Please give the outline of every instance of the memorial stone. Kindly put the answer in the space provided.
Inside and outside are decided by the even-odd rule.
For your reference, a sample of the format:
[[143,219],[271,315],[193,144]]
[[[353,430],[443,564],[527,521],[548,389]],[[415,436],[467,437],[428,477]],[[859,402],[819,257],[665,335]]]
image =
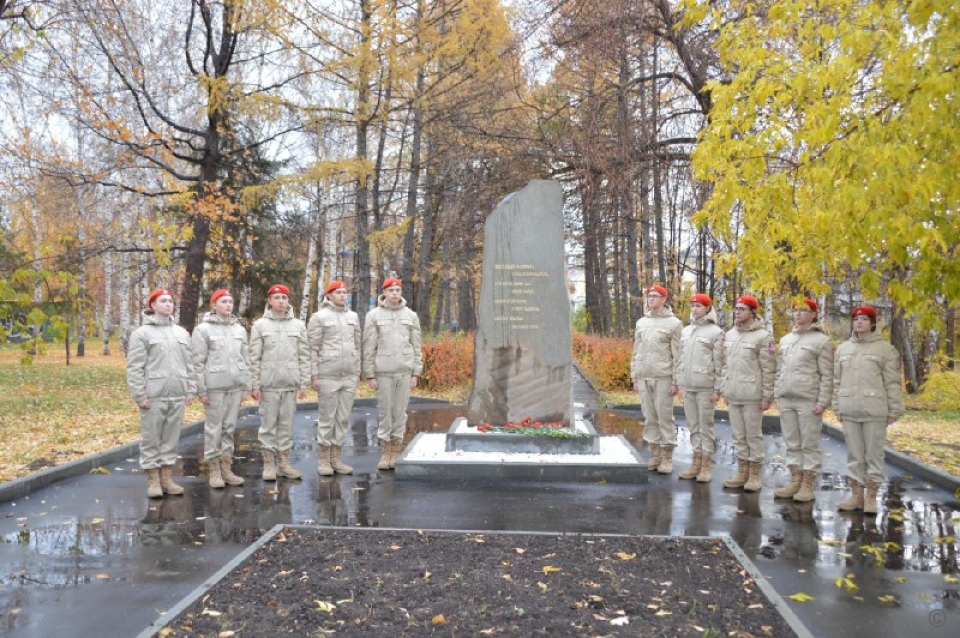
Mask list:
[[535,421],[573,424],[571,319],[567,292],[561,188],[556,181],[534,180],[523,189],[504,198],[486,221],[478,327],[475,340],[474,382],[468,406],[468,421],[472,425],[488,422],[494,425],[517,422],[529,417]]

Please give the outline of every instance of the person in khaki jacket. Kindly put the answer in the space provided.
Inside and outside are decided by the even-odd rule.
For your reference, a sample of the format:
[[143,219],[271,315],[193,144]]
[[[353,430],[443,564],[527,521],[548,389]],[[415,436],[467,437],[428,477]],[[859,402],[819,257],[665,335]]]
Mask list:
[[790,484],[774,491],[775,498],[790,498],[799,502],[808,502],[815,499],[815,482],[821,466],[821,446],[822,414],[829,407],[832,394],[834,345],[818,320],[818,303],[811,298],[793,305],[794,329],[780,340],[777,376],[774,393],[779,402],[782,435],[786,445],[787,462],[791,477]]
[[190,404],[197,388],[190,345],[190,334],[173,322],[174,300],[170,290],[160,289],[153,292],[148,299],[148,309],[142,313],[142,325],[132,333],[127,353],[127,381],[133,399],[139,407],[141,427],[140,458],[139,462],[148,477],[148,497],[161,498],[164,494],[179,495],[185,490],[171,479],[172,468],[177,459],[181,426],[186,405]]
[[694,455],[692,467],[678,475],[681,479],[695,479],[702,483],[710,482],[712,475],[712,459],[715,448],[714,419],[714,406],[720,395],[720,383],[724,360],[723,331],[717,324],[717,317],[710,297],[705,294],[696,294],[691,299],[691,323],[682,330],[680,353],[677,371],[677,382],[683,397],[684,412],[690,429],[691,444]]
[[312,385],[318,393],[318,474],[331,477],[334,473],[351,474],[354,469],[342,461],[342,451],[357,388],[357,380],[360,373],[361,333],[358,315],[347,307],[347,285],[341,281],[333,281],[327,288],[321,307],[309,320],[308,331],[311,351]]
[[885,479],[884,464],[884,445],[887,427],[895,423],[904,412],[901,363],[898,351],[876,332],[877,322],[877,311],[869,306],[861,306],[852,311],[852,336],[837,348],[834,364],[833,391],[834,410],[843,424],[848,451],[847,474],[852,493],[850,498],[838,504],[840,511],[859,511],[874,516],[877,512],[877,495],[881,482]]
[[762,485],[760,476],[764,457],[762,430],[762,413],[770,407],[773,398],[776,369],[775,342],[756,313],[760,304],[754,296],[744,295],[737,299],[734,310],[735,326],[724,335],[724,366],[721,383],[722,393],[728,404],[735,451],[738,461],[738,473],[723,483],[724,487],[733,488],[743,487],[747,491],[759,491]]
[[239,410],[244,394],[251,391],[250,362],[246,331],[233,315],[234,299],[228,290],[220,289],[213,293],[210,300],[212,311],[207,313],[192,334],[193,360],[197,374],[198,394],[205,407],[204,442],[204,457],[209,466],[209,483],[212,488],[222,488],[226,485],[239,486],[244,484],[244,479],[233,473],[234,436]]
[[363,339],[363,375],[376,392],[379,414],[378,438],[383,452],[377,466],[379,470],[393,469],[402,451],[410,392],[417,385],[422,369],[421,330],[418,316],[406,306],[406,302],[402,297],[402,285],[399,279],[391,277],[385,280],[382,286],[383,294],[379,297],[378,306],[369,312],[365,319]]
[[662,474],[672,474],[672,458],[677,436],[673,412],[673,399],[678,393],[676,366],[680,359],[680,337],[683,325],[666,304],[667,290],[658,284],[647,288],[647,313],[636,322],[631,370],[631,376],[635,389],[640,395],[643,415],[645,420],[643,436],[651,451],[647,467]]
[[252,394],[260,403],[259,413],[261,421],[259,435],[264,461],[263,480],[275,482],[277,475],[298,480],[303,474],[289,464],[289,455],[293,442],[293,420],[296,409],[296,400],[306,398],[310,380],[310,351],[305,323],[295,317],[289,302],[289,289],[282,285],[273,285],[268,292],[268,299],[264,314],[252,327],[250,343]]

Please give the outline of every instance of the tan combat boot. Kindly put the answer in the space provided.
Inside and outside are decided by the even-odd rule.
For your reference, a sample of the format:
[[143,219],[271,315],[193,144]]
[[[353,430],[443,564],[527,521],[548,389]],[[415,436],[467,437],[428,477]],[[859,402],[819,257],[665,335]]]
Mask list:
[[269,482],[276,481],[277,477],[275,461],[275,452],[263,449],[262,454],[264,463],[263,468],[263,480]]
[[332,468],[337,474],[353,474],[353,467],[347,464],[342,461],[342,454],[343,446],[332,446],[331,451],[332,451],[330,461]]
[[331,464],[332,448],[331,446],[325,446],[321,445],[318,449],[318,474],[321,476],[334,476],[334,470]]
[[661,462],[661,455],[660,446],[657,444],[649,444],[650,452],[650,456],[647,463],[647,470],[657,470]]
[[851,491],[851,496],[847,500],[840,502],[837,506],[839,511],[859,511],[863,510],[864,504],[864,485],[852,479],[848,479]]
[[673,468],[672,464],[673,458],[673,452],[674,446],[670,445],[663,445],[660,447],[661,451],[661,462],[656,471],[661,474],[671,474]]
[[749,473],[748,478],[743,487],[744,490],[750,492],[755,492],[760,490],[762,486],[761,479],[761,473],[762,463],[758,461],[749,461]]
[[223,479],[220,463],[220,457],[210,458],[208,462],[209,474],[209,484],[211,488],[220,489],[224,488],[226,484]]
[[148,469],[145,470],[148,480],[148,498],[162,498],[163,492],[160,482],[160,469]]
[[749,471],[749,462],[745,459],[738,459],[738,470],[736,475],[731,478],[724,481],[723,486],[727,488],[742,488],[748,479]]
[[289,462],[289,450],[284,452],[279,452],[279,464],[277,470],[278,475],[286,478],[295,479],[300,479],[302,476],[302,472],[294,468]]
[[379,470],[390,470],[390,461],[392,452],[393,442],[381,439],[379,442],[381,450],[381,457],[376,468]]
[[801,489],[802,473],[797,465],[788,465],[791,477],[791,480],[789,484],[783,487],[776,489],[774,493],[775,498],[791,498]]
[[243,478],[233,473],[232,469],[233,457],[224,455],[220,457],[220,461],[221,475],[225,483],[230,486],[241,486],[245,483]]
[[700,472],[696,478],[697,483],[709,483],[712,478],[712,455],[704,453],[702,456],[702,463]]
[[181,495],[185,492],[183,488],[172,480],[172,466],[162,466],[160,469],[160,485],[163,493],[171,495]]
[[878,494],[880,483],[871,481],[866,481],[866,493],[863,502],[863,510],[865,515],[877,515],[878,511]]
[[392,441],[391,455],[390,458],[390,469],[395,469],[396,463],[403,451],[403,439]]
[[678,474],[679,479],[695,479],[701,471],[702,465],[703,454],[699,452],[695,452],[693,459],[693,462],[690,468]]
[[815,488],[817,477],[817,472],[812,470],[806,470],[802,472],[802,479],[801,486],[797,493],[793,496],[793,500],[797,502],[808,502],[815,499]]

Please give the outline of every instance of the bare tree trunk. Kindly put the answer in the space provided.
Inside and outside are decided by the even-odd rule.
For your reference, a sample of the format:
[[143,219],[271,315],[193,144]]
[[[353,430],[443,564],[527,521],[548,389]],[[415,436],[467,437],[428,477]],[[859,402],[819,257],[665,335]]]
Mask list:
[[[432,167],[427,170],[424,183],[425,189],[425,200],[423,209],[420,248],[416,279],[416,291],[413,296],[414,302],[414,309],[419,315],[423,325],[430,325],[432,293],[432,279],[431,264],[434,245],[435,222],[439,217],[437,207],[439,198],[437,194],[436,173],[436,168]],[[428,141],[428,150],[430,145]]]
[[101,320],[102,339],[103,347],[102,353],[105,357],[110,355],[110,338],[112,330],[113,290],[114,252],[107,252],[102,255],[102,259],[104,272],[104,305]]
[[956,327],[956,310],[949,299],[945,304],[945,346],[946,368],[951,371],[955,369],[956,360],[955,355]]
[[[356,294],[353,299],[353,308],[361,317],[365,317],[370,307],[371,280],[368,235],[368,176],[364,175],[357,180],[355,209],[356,219],[356,237],[357,245],[355,278],[356,284]],[[370,91],[370,76],[373,70],[369,68],[369,63],[372,32],[372,11],[369,0],[360,0],[361,22],[360,34],[361,42],[361,55],[365,56],[358,71],[357,119],[356,128],[356,157],[363,161],[367,161],[367,135],[370,122],[369,107]]]
[[[653,168],[654,212],[655,228],[657,239],[657,259],[659,279],[665,286],[668,282],[666,269],[665,244],[663,221],[664,214],[661,178],[662,166],[659,156],[655,153]],[[660,97],[658,81],[653,82],[652,101],[652,139],[656,149],[656,142],[659,137],[659,115]],[[652,72],[655,76],[659,71],[659,47],[658,38],[654,37],[653,60],[653,68]]]
[[317,251],[316,240],[318,232],[318,221],[320,217],[320,198],[319,193],[315,201],[316,207],[314,213],[310,219],[310,228],[311,232],[308,241],[308,253],[304,273],[303,293],[300,308],[299,317],[304,320],[309,317],[310,307],[313,289],[313,275],[315,270],[316,256]]
[[900,352],[906,384],[907,393],[915,393],[919,387],[917,371],[913,348],[910,338],[908,324],[905,318],[903,309],[895,305],[893,311],[893,318],[891,324],[891,343]]
[[[41,244],[42,240],[39,218],[36,192],[34,191],[31,195],[32,204],[31,209],[31,219],[34,237],[34,267],[38,273],[43,270]],[[43,302],[42,285],[42,281],[39,275],[34,280],[34,289],[33,300],[35,305],[39,306]]]
[[[86,297],[87,293],[86,286],[86,236],[84,202],[84,188],[80,186],[77,190],[78,224],[78,284],[76,317],[77,321],[77,344],[76,357],[85,357]],[[82,152],[82,143],[80,147]]]

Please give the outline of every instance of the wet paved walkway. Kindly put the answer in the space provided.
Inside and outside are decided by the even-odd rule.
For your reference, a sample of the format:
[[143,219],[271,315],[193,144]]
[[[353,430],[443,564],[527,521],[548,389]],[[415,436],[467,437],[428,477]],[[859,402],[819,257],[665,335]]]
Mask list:
[[[952,495],[907,477],[891,466],[882,514],[875,519],[836,512],[845,457],[843,445],[824,437],[824,473],[815,503],[774,502],[772,489],[786,481],[782,440],[776,435],[765,436],[768,460],[761,493],[750,495],[720,487],[734,466],[728,423],[718,423],[719,447],[712,484],[703,485],[654,474],[647,485],[626,485],[395,481],[391,473],[377,473],[376,410],[368,400],[355,407],[345,459],[356,467],[356,475],[322,480],[316,473],[314,412],[297,413],[293,462],[306,474],[302,481],[261,482],[255,416],[243,420],[238,437],[239,473],[248,478],[245,487],[211,490],[202,475],[202,436],[183,439],[177,472],[187,494],[150,502],[145,495],[145,481],[133,458],[108,466],[109,472],[65,480],[19,500],[0,504],[0,636],[127,636],[136,634],[274,524],[291,523],[475,530],[505,530],[684,535],[730,534],[784,597],[802,591],[817,600],[790,605],[816,636],[956,635],[960,622],[960,590],[943,575],[958,575],[956,534],[960,504]],[[419,431],[444,430],[463,407],[421,403],[411,412],[410,437]],[[627,411],[597,411],[592,417],[599,431],[623,434],[638,447],[642,435],[635,415]],[[682,421],[676,467],[682,470],[690,461],[689,436]],[[837,588],[834,579],[848,575],[860,590],[854,594]],[[884,547],[882,569],[862,546]],[[894,603],[881,603],[877,597],[890,595]]]

